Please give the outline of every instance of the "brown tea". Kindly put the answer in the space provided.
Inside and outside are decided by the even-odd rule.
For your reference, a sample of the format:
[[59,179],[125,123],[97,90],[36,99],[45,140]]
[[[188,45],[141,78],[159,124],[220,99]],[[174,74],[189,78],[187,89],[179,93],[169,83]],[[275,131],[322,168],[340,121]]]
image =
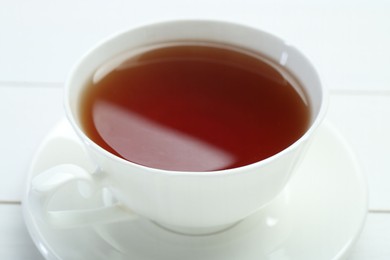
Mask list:
[[201,43],[174,44],[164,45],[135,54],[110,71],[104,73],[88,86],[83,94],[81,102],[81,112],[82,126],[89,137],[99,145],[108,151],[131,162],[150,167],[169,170],[192,171],[213,171],[238,167],[257,162],[273,155],[286,148],[302,136],[309,125],[310,109],[303,92],[288,73],[257,54],[226,46]]

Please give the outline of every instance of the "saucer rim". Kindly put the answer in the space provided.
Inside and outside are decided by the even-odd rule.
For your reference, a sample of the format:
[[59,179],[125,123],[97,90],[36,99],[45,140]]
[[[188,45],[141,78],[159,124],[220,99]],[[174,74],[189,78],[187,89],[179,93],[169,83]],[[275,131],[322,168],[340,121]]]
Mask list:
[[[34,217],[29,210],[28,196],[31,180],[33,176],[33,168],[46,144],[53,138],[65,137],[72,141],[80,143],[76,136],[69,136],[73,133],[62,133],[58,130],[66,126],[70,126],[66,119],[63,119],[54,126],[40,144],[28,169],[25,191],[22,200],[22,214],[29,234],[37,248],[45,259],[64,260],[55,251],[51,246],[49,241],[45,239],[45,235],[41,231],[38,224],[34,221]],[[333,258],[328,260],[338,260],[345,259],[349,254],[352,248],[358,240],[361,233],[364,228],[368,213],[368,191],[367,180],[357,156],[348,141],[334,125],[327,120],[326,119],[318,128],[327,128],[340,145],[345,149],[345,153],[349,155],[350,160],[349,164],[351,164],[354,170],[354,176],[356,179],[356,183],[364,194],[362,194],[363,201],[361,201],[362,209],[361,207],[362,213],[360,217],[359,226],[352,235],[350,240],[345,244]]]

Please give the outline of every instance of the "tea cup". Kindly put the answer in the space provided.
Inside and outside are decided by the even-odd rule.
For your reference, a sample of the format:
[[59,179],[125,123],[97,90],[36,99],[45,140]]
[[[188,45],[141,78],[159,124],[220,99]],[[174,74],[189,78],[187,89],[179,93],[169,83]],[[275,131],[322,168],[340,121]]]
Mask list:
[[[69,122],[96,168],[93,173],[75,164],[62,164],[46,170],[33,179],[29,198],[41,219],[54,227],[63,228],[82,227],[87,225],[127,220],[138,217],[144,217],[167,229],[186,234],[207,234],[225,229],[263,208],[283,191],[300,162],[305,156],[305,151],[317,129],[325,117],[327,94],[314,67],[300,51],[275,36],[256,28],[228,22],[207,20],[180,20],[152,24],[130,29],[104,40],[82,57],[71,72],[65,84],[65,113]],[[130,162],[111,153],[100,146],[89,137],[81,125],[80,110],[80,98],[88,82],[102,64],[126,51],[162,43],[178,41],[182,39],[226,44],[260,53],[292,74],[302,87],[310,105],[310,113],[309,126],[304,134],[292,144],[269,158],[240,167],[214,171],[177,171],[154,168]],[[78,210],[73,209],[58,211],[52,210],[49,206],[54,195],[60,192],[65,185],[76,182],[80,184],[80,196],[97,196],[104,190],[107,197],[101,207]]]

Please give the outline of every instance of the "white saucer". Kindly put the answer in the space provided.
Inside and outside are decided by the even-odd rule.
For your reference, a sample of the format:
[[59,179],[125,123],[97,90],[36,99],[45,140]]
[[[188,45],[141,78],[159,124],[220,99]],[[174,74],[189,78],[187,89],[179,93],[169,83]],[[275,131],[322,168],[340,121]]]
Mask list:
[[[298,260],[344,259],[360,233],[365,219],[367,208],[367,197],[366,184],[353,153],[338,132],[328,122],[321,126],[304,160],[285,191],[264,209],[226,231],[206,236],[187,236],[168,231],[145,219],[140,219],[77,229],[53,229],[33,216],[27,196],[31,178],[50,166],[62,163],[70,162],[89,167],[93,167],[67,122],[63,120],[48,136],[39,149],[30,169],[26,195],[22,205],[27,227],[37,247],[46,259],[98,259],[171,260],[179,259],[194,260],[258,260],[262,259],[277,260]],[[81,200],[76,191],[77,187],[69,186],[54,198],[53,203],[57,209],[91,207],[102,202],[91,199]]]

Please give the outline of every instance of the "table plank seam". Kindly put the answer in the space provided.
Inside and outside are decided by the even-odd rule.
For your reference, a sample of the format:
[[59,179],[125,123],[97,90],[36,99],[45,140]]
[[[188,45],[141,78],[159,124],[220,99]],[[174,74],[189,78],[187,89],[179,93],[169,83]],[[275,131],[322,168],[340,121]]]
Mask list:
[[363,90],[361,89],[357,90],[347,89],[330,89],[329,92],[331,95],[340,96],[384,96],[390,96],[390,90],[371,90],[367,89]]
[[[374,209],[369,209],[368,208],[367,213],[372,214],[390,214],[390,209],[386,209],[372,208]],[[0,200],[0,205],[21,205],[22,203],[22,201],[18,200]]]
[[14,88],[26,87],[53,88],[62,88],[64,84],[63,82],[49,82],[41,81],[43,82],[35,81],[0,81],[0,87],[16,87]]
[[381,214],[390,214],[390,209],[370,209],[369,208],[368,213]]
[[0,200],[0,205],[21,205],[21,201],[15,200]]

